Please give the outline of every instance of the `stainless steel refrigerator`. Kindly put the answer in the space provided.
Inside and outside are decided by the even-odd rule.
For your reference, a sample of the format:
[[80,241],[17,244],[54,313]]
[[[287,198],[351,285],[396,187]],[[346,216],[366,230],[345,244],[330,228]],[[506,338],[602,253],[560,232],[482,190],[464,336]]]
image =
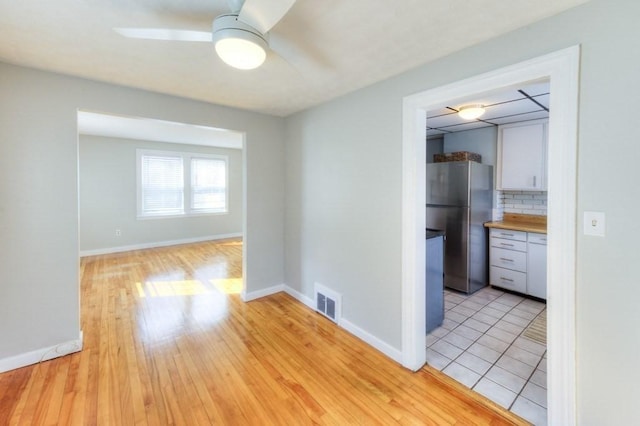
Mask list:
[[483,224],[492,218],[493,167],[470,161],[454,162],[429,163],[426,170],[426,220],[427,228],[445,231],[444,280],[445,286],[466,293],[472,293],[488,284],[488,233]]

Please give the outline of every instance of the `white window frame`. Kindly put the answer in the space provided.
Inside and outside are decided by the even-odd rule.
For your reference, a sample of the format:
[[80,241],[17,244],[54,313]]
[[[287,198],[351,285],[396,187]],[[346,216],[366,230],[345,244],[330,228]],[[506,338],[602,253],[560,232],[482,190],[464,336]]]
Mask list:
[[[229,214],[229,165],[228,156],[224,155],[174,151],[167,151],[147,149],[136,149],[136,187],[137,209],[137,219],[141,220],[152,219],[220,215]],[[143,191],[142,184],[142,160],[144,156],[171,157],[173,158],[178,157],[182,158],[183,166],[183,209],[181,213],[160,214],[144,212],[142,200]],[[225,201],[223,210],[201,209],[196,209],[192,208],[191,167],[192,159],[209,159],[223,161],[225,164]]]

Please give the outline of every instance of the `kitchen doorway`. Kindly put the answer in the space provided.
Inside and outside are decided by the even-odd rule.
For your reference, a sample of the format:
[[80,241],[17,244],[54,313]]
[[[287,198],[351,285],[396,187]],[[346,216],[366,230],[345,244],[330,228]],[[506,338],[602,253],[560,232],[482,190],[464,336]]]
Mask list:
[[[550,89],[548,80],[486,94],[480,98],[467,98],[462,103],[427,112],[427,194],[431,193],[426,211],[427,228],[443,226],[439,221],[443,207],[433,206],[433,192],[428,185],[433,185],[434,171],[453,173],[460,167],[459,163],[442,163],[456,151],[472,152],[466,156],[473,159],[475,188],[479,188],[478,171],[496,172],[495,182],[486,182],[484,199],[476,189],[474,213],[468,216],[475,218],[468,237],[463,237],[465,229],[456,227],[468,223],[461,218],[452,218],[446,244],[449,261],[445,269],[447,288],[444,292],[444,321],[436,328],[434,322],[427,322],[426,352],[427,364],[516,414],[537,425],[546,424],[547,415],[546,332],[546,304],[542,301],[524,297],[522,293],[509,293],[497,287],[486,287],[467,293],[465,286],[470,281],[484,287],[490,266],[489,251],[503,248],[484,251],[482,247],[492,246],[485,241],[465,244],[472,238],[487,238],[489,233],[482,224],[488,220],[501,221],[506,216],[538,221],[546,233],[547,197],[546,186],[517,190],[500,189],[498,174],[498,142],[500,125],[512,128],[548,120]],[[513,269],[529,271],[533,280],[537,270],[544,278],[546,291],[546,244],[544,250],[544,266],[537,267],[522,258],[521,251],[517,252],[518,264],[509,264],[509,274]],[[478,119],[464,119],[457,111],[460,105],[482,104],[486,112]],[[434,306],[441,304],[428,292],[426,298],[427,319],[440,313]],[[465,250],[474,262],[467,270],[455,261]],[[520,151],[514,153],[528,164],[532,157]],[[427,244],[426,260],[428,265],[434,255]],[[473,270],[473,276],[452,278]],[[541,291],[535,295],[546,298]],[[426,281],[430,289],[429,274]],[[463,288],[455,289],[462,282]]]
[[402,290],[403,308],[402,331],[402,364],[413,370],[419,370],[426,362],[425,343],[425,253],[424,238],[425,220],[424,209],[425,203],[426,111],[437,109],[475,95],[545,79],[550,81],[552,91],[548,155],[549,178],[548,201],[548,231],[551,237],[549,241],[547,274],[548,280],[548,368],[549,384],[548,419],[551,424],[576,424],[575,354],[575,283],[577,118],[579,66],[579,47],[575,46],[560,51],[451,84],[405,97],[403,104],[403,212],[402,257],[403,267]]

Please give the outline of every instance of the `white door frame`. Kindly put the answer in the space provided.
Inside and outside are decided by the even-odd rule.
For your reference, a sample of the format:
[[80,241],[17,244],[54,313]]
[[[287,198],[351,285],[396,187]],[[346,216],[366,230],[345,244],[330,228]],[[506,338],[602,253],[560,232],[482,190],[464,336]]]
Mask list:
[[574,46],[556,52],[474,77],[405,97],[403,101],[403,200],[402,235],[402,365],[416,372],[426,361],[425,338],[425,269],[426,137],[426,112],[477,95],[549,78],[551,87],[548,158],[548,258],[547,275],[548,353],[548,424],[576,425],[576,350],[575,346],[576,230],[577,138],[580,47]]

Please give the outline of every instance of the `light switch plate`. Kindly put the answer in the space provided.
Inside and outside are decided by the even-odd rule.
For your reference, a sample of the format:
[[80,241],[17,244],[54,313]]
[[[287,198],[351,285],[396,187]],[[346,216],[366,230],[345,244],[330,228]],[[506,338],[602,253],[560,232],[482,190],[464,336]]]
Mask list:
[[583,226],[584,230],[584,235],[596,236],[603,237],[605,236],[605,212],[596,212],[584,211],[584,222]]

